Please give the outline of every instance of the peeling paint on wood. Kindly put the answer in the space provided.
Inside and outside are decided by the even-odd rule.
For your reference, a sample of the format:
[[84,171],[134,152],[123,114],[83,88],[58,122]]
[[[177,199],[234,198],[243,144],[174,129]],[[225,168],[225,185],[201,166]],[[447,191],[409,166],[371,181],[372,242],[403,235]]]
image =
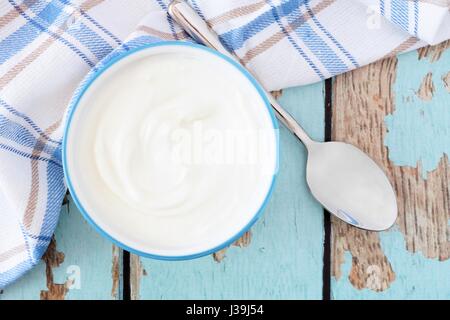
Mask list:
[[[233,247],[234,246],[242,248],[249,246],[251,242],[251,238],[252,236],[251,231],[247,231],[243,236],[233,243]],[[226,254],[227,248],[223,248],[225,249],[220,250],[213,254],[213,259],[217,262],[221,262],[226,256]]]
[[[410,103],[415,98],[407,97],[396,97],[396,94],[405,93],[412,87],[398,89],[396,85],[398,60],[395,56],[337,77],[334,83],[333,138],[339,141],[345,141],[358,146],[368,153],[387,173],[397,193],[399,209],[399,218],[397,222],[397,228],[404,237],[404,249],[414,253],[421,252],[425,257],[442,261],[449,258],[450,241],[449,237],[450,201],[448,156],[443,156],[436,167],[423,177],[421,165],[417,163],[417,167],[396,166],[389,155],[391,151],[385,145],[387,130],[385,121],[386,116],[395,113],[396,103]],[[332,275],[338,282],[349,281],[356,289],[369,289],[376,292],[387,290],[394,281],[401,281],[402,269],[394,270],[391,262],[380,242],[380,234],[359,230],[334,219],[332,223]],[[429,71],[424,73],[420,93],[423,103],[433,103],[436,84],[432,84],[433,73]],[[433,64],[443,57],[445,49],[449,47],[449,42],[440,45],[419,50],[419,59],[428,58],[427,64]],[[351,254],[352,261],[347,280],[341,278],[342,272],[341,268],[347,253]],[[419,141],[414,141],[414,134],[406,138],[412,149]],[[443,105],[442,102],[427,107]],[[439,94],[441,101],[446,98]],[[436,110],[434,114],[441,114]]]
[[[418,61],[415,53],[400,56],[397,67],[400,71],[400,76],[392,89],[395,93],[395,110],[385,117],[385,125],[388,132],[384,143],[389,149],[389,158],[395,165],[404,167],[421,168],[421,175],[423,179],[427,179],[427,175],[438,167],[439,163],[445,154],[450,155],[450,105],[448,101],[450,97],[441,79],[446,75],[450,63],[450,50],[447,50],[439,61],[431,63],[426,60]],[[419,99],[410,89],[420,87],[423,77],[431,72],[435,88],[432,100],[426,101]]]
[[238,247],[242,248],[246,247],[250,245],[251,241],[252,234],[251,231],[247,231],[249,232],[244,233],[244,235],[236,241],[233,245]]
[[395,281],[395,274],[380,245],[381,244],[377,233],[359,230],[333,218],[332,224],[333,228],[333,241],[332,276],[341,281],[341,266],[344,262],[344,256],[345,252],[350,252],[352,256],[352,264],[350,273],[348,279],[353,286],[358,289],[368,288],[375,291],[382,291],[388,288],[391,282]]
[[112,282],[111,297],[114,299],[119,299],[120,297],[119,291],[121,272],[120,273],[121,267],[121,263],[120,259],[121,255],[120,253],[121,249],[113,244],[112,249],[112,266],[111,270],[112,278]]
[[114,286],[115,270],[114,265],[116,251],[113,250],[110,242],[98,234],[84,219],[69,196],[66,204],[62,208],[53,241],[50,245],[44,258],[36,267],[15,283],[5,289],[4,294],[0,296],[0,299],[11,300],[15,299],[24,300],[44,298],[45,299],[63,299],[67,300],[78,299],[102,299],[121,298],[121,275],[119,271],[119,288],[114,290],[116,294],[113,298],[111,294]]
[[442,77],[443,83],[444,81],[444,86],[449,93],[450,93],[450,72],[447,73],[447,74]]
[[444,51],[445,52],[449,47],[450,49],[450,40],[448,40],[434,46],[428,46],[418,49],[418,56],[419,60],[426,58],[430,60],[430,62],[435,62],[440,59]]
[[278,90],[276,91],[272,91],[271,93],[275,98],[276,99],[282,98],[281,97],[283,93],[283,90]]
[[433,76],[431,72],[429,72],[424,78],[419,89],[416,93],[418,97],[424,101],[428,101],[432,100],[435,89],[433,81]]
[[214,253],[213,256],[214,261],[218,262],[219,264],[226,256],[226,254],[227,248],[223,248],[225,249],[222,249]]
[[139,256],[132,254],[130,254],[130,282],[131,300],[139,300],[140,298],[140,285],[142,278],[142,277],[147,275],[147,271],[144,269]]
[[[334,83],[333,91],[333,109],[332,136],[333,140],[348,142],[359,147],[367,153],[383,168],[389,168],[387,153],[384,143],[385,130],[383,126],[385,114],[392,112],[393,100],[391,89],[396,73],[397,57],[392,57],[337,77]],[[355,288],[361,289],[369,286],[376,291],[385,290],[395,278],[395,273],[380,246],[380,241],[377,233],[360,230],[350,226],[336,219],[332,219],[332,263],[331,270],[332,276],[339,280],[345,251],[349,251],[352,255],[352,268],[350,273],[349,280]],[[376,286],[368,280],[373,276],[373,270],[377,270],[379,279]]]
[[46,267],[47,290],[42,290],[40,294],[40,300],[64,300],[66,294],[70,285],[69,280],[62,284],[58,284],[54,282],[53,268],[59,267],[64,261],[64,253],[57,251],[55,238],[53,237],[49,245],[47,250],[42,259],[45,263]]
[[448,223],[450,219],[450,190],[449,188],[450,176],[448,157],[444,156],[440,162],[437,169],[429,173],[426,180],[421,177],[421,168],[396,167],[395,172],[401,179],[399,187],[397,190],[399,201],[399,207],[400,215],[397,223],[406,240],[406,249],[411,252],[420,252],[426,257],[430,259],[436,259],[443,261],[450,258],[450,244]]

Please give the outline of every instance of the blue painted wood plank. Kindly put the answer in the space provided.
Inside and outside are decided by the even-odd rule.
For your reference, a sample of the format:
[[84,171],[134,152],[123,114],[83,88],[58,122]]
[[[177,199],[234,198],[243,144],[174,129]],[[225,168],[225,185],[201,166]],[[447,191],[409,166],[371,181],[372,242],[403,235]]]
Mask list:
[[[400,214],[397,224],[392,230],[373,236],[358,232],[358,246],[369,249],[367,256],[373,255],[372,266],[362,265],[361,260],[362,253],[352,250],[352,239],[336,236],[337,247],[346,248],[343,265],[338,265],[335,273],[338,277],[332,279],[332,294],[335,299],[450,299],[450,293],[450,179],[448,158],[450,153],[450,88],[446,79],[450,79],[450,41],[430,49],[424,49],[399,56],[397,61],[390,59],[391,63],[397,62],[396,72],[391,73],[391,98],[376,96],[385,91],[382,84],[366,84],[376,87],[367,91],[365,96],[360,96],[359,103],[367,103],[368,107],[373,107],[374,102],[387,111],[384,117],[378,117],[380,123],[372,123],[373,127],[382,127],[385,132],[384,144],[388,151],[388,161],[383,164],[397,187]],[[390,63],[379,63],[376,70],[370,74],[379,73],[381,80],[389,67]],[[370,132],[364,128],[364,117],[369,117],[373,112],[362,114],[355,113],[355,117],[360,117],[360,128],[370,138]],[[378,244],[380,245],[381,256],[376,253]],[[356,86],[366,87],[354,80]],[[357,74],[361,71],[356,71],[354,78],[359,79]],[[375,148],[384,149],[381,144]],[[366,246],[370,238],[371,246]],[[389,101],[387,106],[382,102]],[[371,143],[377,143],[375,138]]]
[[[114,249],[111,243],[96,233],[83,218],[73,202],[69,199],[69,204],[63,206],[58,226],[55,234],[56,248],[52,255],[59,257],[59,261],[55,258],[53,267],[46,271],[46,265],[43,261],[31,271],[17,282],[6,288],[0,296],[0,300],[17,299],[40,299],[42,295],[52,298],[79,299],[112,299],[119,298],[120,278],[120,253],[118,249]],[[53,278],[49,288],[49,274],[49,270]],[[64,284],[67,285],[68,291],[64,290]],[[112,281],[114,277],[116,282]]]
[[[323,209],[312,197],[308,191],[305,180],[305,170],[306,152],[304,147],[283,127],[280,131],[281,151],[279,176],[273,196],[262,218],[252,229],[251,243],[246,248],[232,247],[226,251],[226,256],[221,262],[217,262],[210,256],[188,262],[164,262],[147,259],[141,259],[141,268],[138,263],[133,263],[132,282],[133,297],[144,299],[285,299],[322,299],[323,239]],[[285,90],[280,101],[304,126],[311,135],[320,140],[324,138],[324,84],[320,83],[315,85],[295,89]]]
[[342,267],[342,277],[340,281],[332,280],[333,295],[334,299],[344,300],[353,299],[384,299],[388,300],[395,299],[399,299],[403,300],[410,299],[450,299],[450,260],[444,261],[440,261],[436,259],[429,259],[421,253],[411,253],[405,250],[405,243],[403,234],[397,230],[381,233],[381,245],[386,256],[390,262],[396,274],[396,278],[389,288],[383,291],[378,292],[367,288],[360,290],[355,289],[348,280],[350,273],[352,261],[351,253],[345,253],[345,262]]

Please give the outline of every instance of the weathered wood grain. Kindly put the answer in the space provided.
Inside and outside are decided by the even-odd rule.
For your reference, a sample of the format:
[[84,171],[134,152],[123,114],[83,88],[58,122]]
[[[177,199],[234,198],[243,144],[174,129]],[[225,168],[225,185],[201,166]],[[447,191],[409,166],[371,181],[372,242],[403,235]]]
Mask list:
[[450,40],[448,40],[434,46],[428,46],[418,49],[418,59],[420,60],[426,58],[428,58],[431,63],[435,62],[440,59],[443,53],[449,48],[450,48]]
[[[191,261],[171,262],[158,261],[131,256],[131,295],[132,299],[274,299],[322,299],[323,238],[323,209],[311,196],[305,183],[305,169],[306,153],[304,147],[283,127],[280,131],[281,150],[279,175],[272,199],[262,217],[252,229],[234,245],[214,255]],[[323,84],[283,91],[280,102],[299,119],[311,135],[320,140],[324,138],[324,101]]]
[[[236,241],[234,242],[232,246],[240,247],[241,248],[249,246],[251,242],[251,238],[252,236],[251,231],[247,231],[243,236]],[[213,257],[216,262],[221,262],[226,256],[226,252],[229,248],[225,248],[223,249],[218,251],[213,254]]]
[[[340,76],[335,79],[333,86],[332,139],[338,141],[345,141],[357,146],[366,152],[380,165],[388,172],[391,170],[384,142],[385,130],[383,124],[385,115],[392,112],[393,102],[391,87],[395,79],[397,58],[393,57]],[[352,255],[352,267],[349,280],[357,289],[366,288],[368,281],[374,268],[381,271],[379,275],[382,280],[371,284],[373,290],[385,290],[395,278],[394,273],[382,250],[377,233],[359,230],[336,219],[332,219],[332,275],[338,279],[341,277],[340,267],[343,261],[345,251],[349,251]]]
[[47,290],[41,290],[40,297],[41,300],[64,300],[66,295],[73,280],[68,279],[63,283],[59,284],[54,282],[53,268],[59,267],[64,261],[64,253],[57,251],[55,238],[53,237],[42,259],[46,266]]
[[141,258],[137,255],[131,254],[130,257],[130,296],[131,300],[139,300],[140,298],[140,284],[143,278],[143,277],[147,276],[147,273],[143,266],[141,262]]
[[123,277],[123,258],[122,254],[123,252],[118,246],[112,245],[112,258],[111,275],[112,279],[111,298],[114,299],[118,299],[122,298],[122,290],[124,285],[122,281]]
[[419,89],[416,93],[418,97],[424,101],[431,101],[433,97],[435,90],[434,84],[432,79],[433,75],[430,71],[423,79],[423,80]]
[[444,82],[444,85],[448,92],[450,93],[450,72],[447,73],[447,74],[442,77],[442,81]]
[[[407,261],[403,267],[394,268],[392,261],[398,258],[386,254],[394,244],[379,238],[390,238],[392,233],[400,232],[404,240],[403,249],[413,254],[419,253],[428,259],[449,260],[450,239],[449,222],[450,217],[449,164],[447,155],[450,142],[441,137],[429,140],[423,138],[424,133],[433,135],[433,130],[448,137],[450,131],[448,112],[450,108],[450,95],[444,93],[445,75],[450,67],[450,57],[445,50],[449,47],[448,42],[434,47],[430,47],[402,56],[389,58],[335,78],[333,93],[333,139],[354,144],[366,151],[387,173],[397,192],[399,215],[396,227],[391,231],[379,234],[356,229],[334,219],[332,223],[332,275],[335,279],[333,293],[334,298],[357,298],[368,296],[368,291],[358,291],[365,288],[377,292],[385,291],[397,282],[392,292],[403,292],[403,297],[436,298],[450,290],[450,283],[440,291],[436,289],[433,293],[420,278],[439,277],[443,278],[448,263],[421,269],[422,275],[412,273]],[[348,271],[348,279],[342,278],[344,261],[351,256],[351,266]],[[399,151],[394,148],[401,148],[404,157],[421,154],[419,160],[398,159]],[[422,295],[407,290],[417,284],[422,285]],[[421,122],[427,122],[427,131],[420,131]],[[353,290],[341,282],[348,282],[353,286]],[[398,68],[398,60],[407,62]],[[438,84],[435,78],[442,79]],[[385,298],[390,295],[379,295]]]

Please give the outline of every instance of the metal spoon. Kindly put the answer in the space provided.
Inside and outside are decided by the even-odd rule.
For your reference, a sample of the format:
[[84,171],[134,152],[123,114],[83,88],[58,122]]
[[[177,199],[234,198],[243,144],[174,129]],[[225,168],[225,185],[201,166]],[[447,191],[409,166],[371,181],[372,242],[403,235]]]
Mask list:
[[[350,224],[363,229],[378,231],[385,230],[392,226],[397,217],[397,206],[395,193],[387,177],[381,169],[375,162],[359,149],[349,144],[338,142],[328,142],[324,143],[313,141],[291,115],[280,106],[276,100],[270,93],[266,92],[268,98],[278,118],[306,147],[308,151],[307,174],[307,181],[310,189],[315,198],[329,211],[342,220]],[[181,0],[175,0],[168,7],[169,15],[189,34],[197,41],[221,53],[238,61],[221,43],[218,36],[196,12],[185,2]]]

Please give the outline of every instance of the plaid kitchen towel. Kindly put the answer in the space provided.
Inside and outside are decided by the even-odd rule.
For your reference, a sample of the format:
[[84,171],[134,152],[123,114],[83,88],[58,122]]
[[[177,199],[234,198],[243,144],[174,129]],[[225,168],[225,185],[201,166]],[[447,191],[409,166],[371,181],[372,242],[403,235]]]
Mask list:
[[[99,62],[143,43],[165,40],[184,40],[188,37],[167,17],[167,0],[0,0],[0,288],[5,287],[38,263],[48,245],[56,226],[61,205],[66,190],[61,162],[61,144],[64,113],[71,97],[83,78],[93,75]],[[267,88],[276,89],[315,82],[369,63],[377,59],[448,39],[450,35],[449,1],[444,0],[238,0],[189,0],[191,4],[219,34],[223,43],[237,54],[245,65],[257,74]]]

